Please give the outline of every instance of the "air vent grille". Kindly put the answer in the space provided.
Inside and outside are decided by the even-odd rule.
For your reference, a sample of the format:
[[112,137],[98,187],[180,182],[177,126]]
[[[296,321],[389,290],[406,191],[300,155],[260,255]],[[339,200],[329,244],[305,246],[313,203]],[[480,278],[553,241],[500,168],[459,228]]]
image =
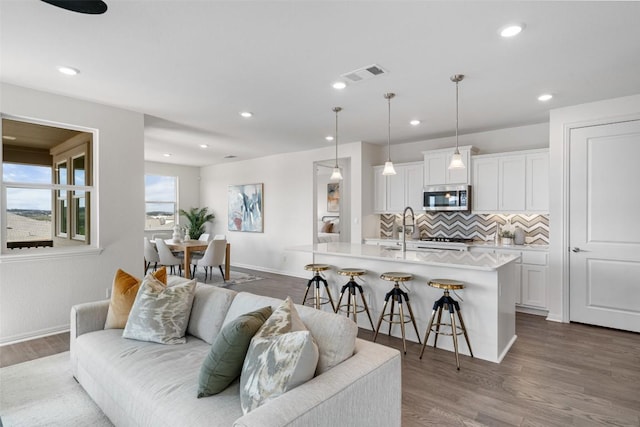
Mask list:
[[371,79],[383,75],[388,74],[388,71],[376,64],[374,64],[352,71],[351,71],[341,75],[342,78],[352,83],[357,83]]

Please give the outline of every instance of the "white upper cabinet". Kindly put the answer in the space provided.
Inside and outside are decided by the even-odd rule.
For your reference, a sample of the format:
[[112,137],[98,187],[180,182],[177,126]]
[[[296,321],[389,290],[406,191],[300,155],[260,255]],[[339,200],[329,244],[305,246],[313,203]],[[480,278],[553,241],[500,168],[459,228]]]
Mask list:
[[490,212],[515,213],[519,212],[534,213],[547,213],[549,204],[549,191],[548,187],[549,159],[548,149],[475,156],[472,157],[473,183],[473,212]]
[[384,176],[382,174],[383,166],[376,166],[373,168],[374,174],[374,213],[401,213],[406,206],[411,206],[416,213],[422,211],[422,198],[424,167],[422,162],[412,162],[414,163],[395,164],[396,175]]
[[424,185],[461,184],[470,184],[471,180],[470,165],[470,156],[478,151],[471,146],[458,147],[464,164],[466,169],[459,169],[449,170],[448,167],[451,161],[455,148],[451,148],[426,151],[422,152],[424,157]]

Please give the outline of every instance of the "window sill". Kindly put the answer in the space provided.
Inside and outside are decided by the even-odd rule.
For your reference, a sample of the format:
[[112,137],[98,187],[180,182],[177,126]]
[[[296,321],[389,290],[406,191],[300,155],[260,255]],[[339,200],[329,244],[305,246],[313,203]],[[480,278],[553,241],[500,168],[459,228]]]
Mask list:
[[[3,263],[31,261],[38,260],[50,260],[60,258],[83,256],[96,256],[101,254],[104,248],[95,247],[72,248],[45,248],[23,249],[16,249],[0,254],[0,264]],[[11,253],[15,251],[17,253]]]

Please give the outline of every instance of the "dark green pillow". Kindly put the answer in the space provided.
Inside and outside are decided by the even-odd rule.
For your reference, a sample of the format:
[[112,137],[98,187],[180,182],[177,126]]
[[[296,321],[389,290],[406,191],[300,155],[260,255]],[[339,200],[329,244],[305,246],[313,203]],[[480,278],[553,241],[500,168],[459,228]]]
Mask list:
[[226,389],[236,378],[240,376],[243,364],[251,339],[272,313],[272,308],[267,306],[259,310],[244,314],[224,326],[213,343],[207,356],[204,361],[200,371],[197,398],[214,395]]

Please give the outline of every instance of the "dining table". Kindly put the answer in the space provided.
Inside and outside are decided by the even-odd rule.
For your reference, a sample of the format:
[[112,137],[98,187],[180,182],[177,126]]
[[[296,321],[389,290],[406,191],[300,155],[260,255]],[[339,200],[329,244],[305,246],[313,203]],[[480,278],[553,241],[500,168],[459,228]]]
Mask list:
[[[184,272],[185,278],[190,278],[191,274],[190,266],[192,253],[195,251],[206,251],[209,242],[197,240],[174,241],[173,239],[168,239],[164,241],[171,251],[184,252]],[[230,276],[230,243],[226,242],[225,257],[224,280],[228,280]]]

